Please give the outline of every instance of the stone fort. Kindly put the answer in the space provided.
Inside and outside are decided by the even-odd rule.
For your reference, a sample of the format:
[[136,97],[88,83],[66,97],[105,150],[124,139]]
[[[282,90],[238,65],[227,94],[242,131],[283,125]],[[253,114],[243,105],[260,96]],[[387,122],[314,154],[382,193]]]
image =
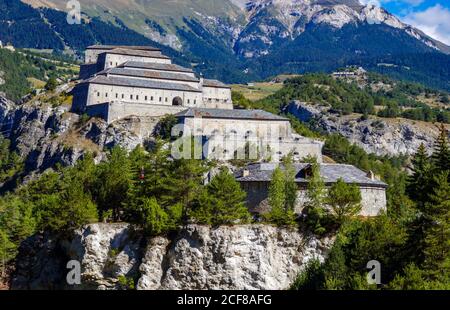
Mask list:
[[267,205],[268,186],[273,171],[282,157],[291,154],[297,163],[297,172],[296,181],[299,187],[299,201],[304,200],[305,186],[307,179],[304,175],[308,168],[308,164],[300,164],[305,157],[315,157],[320,165],[321,174],[328,186],[342,177],[345,182],[359,184],[362,196],[362,208],[361,215],[374,216],[386,208],[385,184],[375,179],[374,174],[367,174],[353,166],[323,163],[322,149],[323,142],[304,137],[293,133],[289,119],[260,110],[234,109],[231,94],[231,88],[220,81],[199,77],[192,69],[173,64],[170,58],[162,54],[160,49],[143,46],[119,46],[95,45],[87,48],[85,55],[85,62],[80,69],[80,81],[73,90],[73,112],[85,113],[90,116],[103,118],[108,124],[131,116],[142,117],[162,117],[169,114],[175,115],[181,132],[185,135],[201,137],[205,147],[204,156],[220,160],[229,160],[235,158],[236,154],[250,145],[256,150],[255,158],[261,161],[260,153],[265,154],[263,160],[272,163],[250,165],[235,175],[248,195],[249,209],[257,213],[265,209]]

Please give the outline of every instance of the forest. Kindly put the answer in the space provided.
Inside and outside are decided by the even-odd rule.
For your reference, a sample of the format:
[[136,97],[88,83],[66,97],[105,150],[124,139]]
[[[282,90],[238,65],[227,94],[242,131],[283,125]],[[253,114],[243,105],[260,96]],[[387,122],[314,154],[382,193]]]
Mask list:
[[[366,86],[361,87],[355,82],[337,80],[325,74],[308,74],[286,80],[282,88],[274,94],[264,99],[254,102],[245,99],[242,95],[234,93],[233,101],[239,106],[266,109],[276,114],[293,99],[330,107],[330,112],[345,115],[358,112],[366,117],[370,115],[392,118],[398,117],[429,122],[437,122],[450,123],[450,95],[446,92],[434,89],[415,83],[394,80],[388,77],[371,73]],[[425,98],[434,98],[442,107],[431,107],[422,101],[418,100],[419,95]],[[370,86],[379,82],[385,83],[391,88],[374,90]],[[377,112],[375,106],[383,108]]]
[[[443,126],[431,156],[421,147],[412,159],[370,155],[338,135],[325,136],[311,131],[306,124],[299,122],[293,125],[298,132],[311,134],[325,140],[324,153],[340,163],[353,164],[366,171],[371,170],[389,185],[387,192],[388,212],[376,218],[365,219],[356,217],[361,197],[357,186],[338,182],[326,191],[314,160],[310,158],[313,169],[307,191],[308,202],[302,215],[297,218],[293,212],[295,186],[290,156],[283,159],[283,168],[275,170],[269,190],[270,211],[259,218],[250,214],[245,206],[245,194],[227,169],[219,169],[216,162],[191,159],[172,160],[169,149],[163,146],[169,142],[159,138],[149,149],[139,147],[129,153],[117,147],[110,150],[107,160],[96,165],[91,154],[87,154],[72,167],[56,167],[33,181],[2,193],[0,201],[0,256],[7,258],[6,263],[13,262],[21,242],[33,234],[45,231],[61,237],[70,235],[73,230],[91,222],[130,222],[144,234],[151,236],[170,233],[181,228],[183,224],[190,223],[213,225],[237,225],[254,222],[298,229],[306,233],[320,236],[337,235],[337,239],[327,260],[322,264],[313,260],[305,272],[300,274],[292,289],[425,289],[448,288],[450,273],[450,211],[449,186],[450,152],[446,131]],[[14,178],[19,185],[23,166],[20,158],[9,149],[9,142],[3,138],[0,149],[0,170],[2,183]],[[366,262],[377,259],[383,265],[382,286],[369,286],[365,280]],[[219,171],[208,185],[203,182],[205,173],[214,168]],[[331,209],[323,207],[331,204]]]

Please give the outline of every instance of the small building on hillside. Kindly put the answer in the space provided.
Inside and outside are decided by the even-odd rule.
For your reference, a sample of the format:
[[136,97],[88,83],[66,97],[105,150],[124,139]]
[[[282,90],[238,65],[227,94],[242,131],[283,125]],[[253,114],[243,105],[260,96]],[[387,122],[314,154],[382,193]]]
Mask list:
[[[349,184],[355,184],[360,188],[362,201],[360,215],[363,216],[376,216],[386,209],[386,192],[387,184],[381,181],[376,179],[372,173],[366,173],[351,165],[320,163],[320,174],[326,186],[329,187],[340,178],[345,182]],[[279,164],[275,163],[258,163],[249,165],[236,173],[236,179],[247,194],[247,202],[250,212],[257,214],[261,214],[269,211],[268,196],[270,183],[272,179],[272,174]],[[298,197],[295,212],[300,215],[306,201],[306,195],[308,179],[311,174],[311,165],[307,163],[294,163],[295,171],[295,180],[298,186]]]

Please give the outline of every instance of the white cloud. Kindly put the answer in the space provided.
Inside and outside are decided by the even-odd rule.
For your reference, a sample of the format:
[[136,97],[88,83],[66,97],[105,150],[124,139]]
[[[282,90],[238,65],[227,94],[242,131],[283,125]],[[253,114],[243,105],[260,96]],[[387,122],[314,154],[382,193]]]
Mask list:
[[439,4],[438,4],[423,11],[416,12],[412,12],[403,17],[402,20],[406,23],[411,25],[421,30],[428,35],[446,44],[450,45],[450,10],[446,8]]
[[413,6],[417,6],[423,3],[426,0],[359,0],[361,4],[367,5],[368,4],[378,5],[379,6],[386,3],[394,2],[407,4]]

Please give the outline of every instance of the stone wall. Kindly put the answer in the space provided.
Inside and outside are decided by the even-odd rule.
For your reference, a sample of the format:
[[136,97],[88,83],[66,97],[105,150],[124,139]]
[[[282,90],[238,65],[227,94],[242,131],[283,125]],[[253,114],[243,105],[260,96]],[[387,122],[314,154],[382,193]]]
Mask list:
[[92,63],[94,64],[82,64],[80,67],[79,79],[84,80],[89,78],[96,74],[98,72],[99,72],[98,68],[97,63]]
[[99,104],[115,100],[120,100],[125,102],[146,104],[151,105],[163,105],[172,106],[174,98],[178,97],[181,98],[183,106],[202,107],[202,92],[191,92],[175,90],[157,89],[119,86],[98,84],[89,84],[89,93],[87,99],[87,105]]
[[118,66],[128,61],[132,61],[148,63],[152,63],[171,64],[171,60],[167,58],[147,57],[138,56],[124,55],[106,53],[99,55],[98,60],[99,64],[102,69],[106,69]]
[[88,106],[87,109],[87,113],[92,116],[96,116],[100,117],[104,119],[109,123],[119,120],[128,116],[151,117],[159,117],[163,116],[167,114],[175,114],[180,112],[186,109],[186,107],[178,106],[153,105],[149,104],[133,103],[125,103],[118,101],[120,102],[112,102]]
[[292,130],[289,121],[262,120],[240,119],[203,118],[185,118],[183,123],[188,127],[184,132],[188,132],[188,130],[195,135],[204,135],[208,136],[212,135],[229,136],[235,135],[239,137],[243,137],[245,136],[268,139],[272,138],[277,139],[281,137],[288,139],[291,135]]
[[227,88],[207,87],[203,86],[202,90],[203,92],[203,100],[205,104],[208,108],[212,108],[225,109],[233,108],[232,106],[231,89]]
[[[247,205],[250,211],[254,213],[259,213],[261,214],[269,211],[270,207],[268,201],[268,196],[269,182],[241,182],[241,187],[247,192]],[[362,216],[367,216],[371,217],[379,215],[382,211],[386,211],[386,192],[384,188],[368,187],[360,187],[362,201],[361,202],[361,210],[359,214]],[[295,210],[297,214],[301,213],[307,200],[305,188],[299,188],[297,203]]]
[[[293,154],[294,160],[298,161],[308,156],[313,156],[317,158],[318,162],[322,162],[322,155],[321,153],[322,145],[318,143],[302,141],[290,141],[274,139],[254,138],[245,139],[231,136],[226,137],[217,135],[208,138],[204,149],[205,157],[212,159],[225,160],[238,159],[242,159],[246,158],[250,160],[270,159],[273,162],[279,162],[282,158],[290,153]],[[235,157],[238,153],[238,158]],[[247,143],[248,146],[246,151]]]

